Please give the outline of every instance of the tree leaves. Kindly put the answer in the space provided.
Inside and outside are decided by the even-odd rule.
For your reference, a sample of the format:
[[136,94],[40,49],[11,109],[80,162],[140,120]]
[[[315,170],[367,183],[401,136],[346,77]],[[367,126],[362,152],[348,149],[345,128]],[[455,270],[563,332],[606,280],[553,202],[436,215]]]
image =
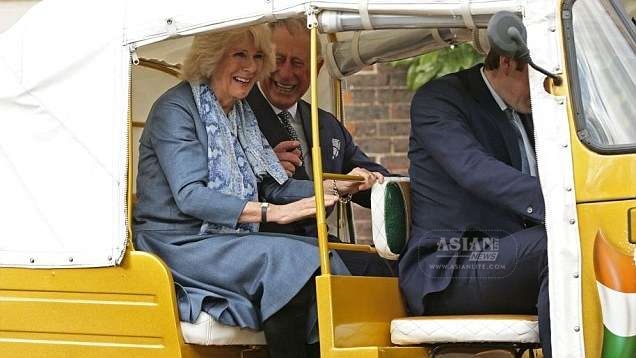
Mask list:
[[483,56],[476,52],[470,44],[464,43],[453,46],[444,48],[412,58],[394,62],[393,65],[399,67],[408,67],[406,79],[406,84],[409,89],[414,90],[431,80],[457,71],[471,67],[479,62],[483,61]]

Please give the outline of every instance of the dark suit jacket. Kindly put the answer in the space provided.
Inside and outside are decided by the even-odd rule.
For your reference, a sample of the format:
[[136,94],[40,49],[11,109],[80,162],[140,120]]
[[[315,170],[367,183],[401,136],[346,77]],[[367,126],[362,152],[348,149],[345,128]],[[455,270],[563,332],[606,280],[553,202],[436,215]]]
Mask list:
[[[451,238],[472,234],[503,237],[523,229],[531,222],[542,222],[544,218],[544,204],[538,178],[521,174],[521,157],[513,126],[492,96],[480,73],[478,66],[432,81],[418,90],[412,101],[411,110],[411,130],[409,150],[412,203],[412,228],[410,240],[400,259],[400,284],[412,314],[422,314],[424,307],[423,297],[427,294],[444,290],[450,282],[458,252],[448,245],[440,245],[445,238],[447,244]],[[448,248],[452,252],[442,252]]]
[[[321,143],[321,150],[323,157],[323,171],[334,173],[348,173],[356,167],[361,167],[371,171],[376,171],[389,176],[388,170],[374,162],[354,143],[351,135],[345,127],[331,114],[319,108],[319,124]],[[254,86],[247,99],[258,120],[260,128],[272,147],[283,141],[292,140],[289,136],[271,107],[258,88]],[[279,232],[292,233],[304,235],[315,235],[315,219],[290,224],[283,228],[278,225],[274,227],[267,225],[260,230]],[[298,102],[298,112],[303,122],[304,133],[310,150],[312,145],[311,126],[311,108],[309,103],[302,100]],[[365,207],[370,207],[370,190],[354,195],[353,201]],[[299,171],[294,175],[296,179]]]

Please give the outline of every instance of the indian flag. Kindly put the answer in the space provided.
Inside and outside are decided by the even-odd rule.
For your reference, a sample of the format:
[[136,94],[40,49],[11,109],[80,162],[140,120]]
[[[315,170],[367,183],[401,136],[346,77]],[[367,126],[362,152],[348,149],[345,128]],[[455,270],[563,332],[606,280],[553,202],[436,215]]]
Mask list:
[[636,266],[635,259],[619,251],[608,242],[600,232],[596,235],[594,250],[594,265],[603,318],[604,332],[602,358],[636,358]]

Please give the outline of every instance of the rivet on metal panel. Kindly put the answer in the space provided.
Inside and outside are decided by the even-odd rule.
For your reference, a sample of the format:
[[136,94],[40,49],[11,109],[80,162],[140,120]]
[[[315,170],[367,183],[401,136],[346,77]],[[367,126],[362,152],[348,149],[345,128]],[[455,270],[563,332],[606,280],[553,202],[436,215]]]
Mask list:
[[173,19],[171,18],[170,18],[166,19],[167,26],[168,25],[172,25],[173,23]]
[[566,190],[567,192],[571,192],[572,191],[572,187],[567,187]]
[[555,26],[551,26],[547,29],[551,32],[555,32],[556,31],[556,27]]
[[564,100],[563,98],[559,98],[556,100],[557,104],[562,105],[566,102]]
[[108,256],[107,259],[108,261],[112,261],[112,256]]
[[570,219],[569,222],[571,224],[575,224],[576,223],[575,219]]
[[72,258],[74,257],[70,257],[68,258],[69,262],[71,262],[72,263],[74,259]]
[[552,72],[560,73],[561,71],[561,67],[558,65],[554,67],[554,71]]
[[581,331],[580,330],[580,325],[579,327],[578,325],[574,327],[574,331],[577,332]]
[[32,263],[36,262],[35,261],[35,260],[32,256],[30,259],[29,257],[29,262]]
[[579,273],[574,273],[573,276],[573,278],[578,279],[579,277]]
[[564,148],[567,148],[569,146],[567,145],[569,144],[566,143],[562,144],[563,149]]

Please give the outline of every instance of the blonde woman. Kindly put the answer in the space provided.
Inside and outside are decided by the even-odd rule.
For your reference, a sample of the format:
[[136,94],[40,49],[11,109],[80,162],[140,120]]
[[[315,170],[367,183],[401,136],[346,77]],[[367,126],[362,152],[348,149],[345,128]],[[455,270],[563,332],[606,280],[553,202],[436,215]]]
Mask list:
[[[170,268],[176,283],[181,319],[193,322],[203,310],[222,323],[264,331],[271,357],[307,357],[306,346],[317,338],[308,333],[315,324],[315,316],[309,314],[313,301],[313,277],[320,266],[315,239],[289,235],[257,233],[259,224],[268,222],[287,223],[313,216],[315,209],[312,182],[289,179],[273,151],[262,135],[252,111],[244,99],[257,81],[272,71],[274,62],[269,29],[263,25],[219,33],[195,35],[191,50],[184,62],[183,82],[169,90],[156,101],[150,113],[140,144],[139,174],[137,179],[138,197],[134,215],[135,242],[139,249],[155,253],[163,259]],[[335,272],[348,273],[338,256],[334,254],[331,262]],[[325,205],[333,205],[338,197],[325,194]]]

